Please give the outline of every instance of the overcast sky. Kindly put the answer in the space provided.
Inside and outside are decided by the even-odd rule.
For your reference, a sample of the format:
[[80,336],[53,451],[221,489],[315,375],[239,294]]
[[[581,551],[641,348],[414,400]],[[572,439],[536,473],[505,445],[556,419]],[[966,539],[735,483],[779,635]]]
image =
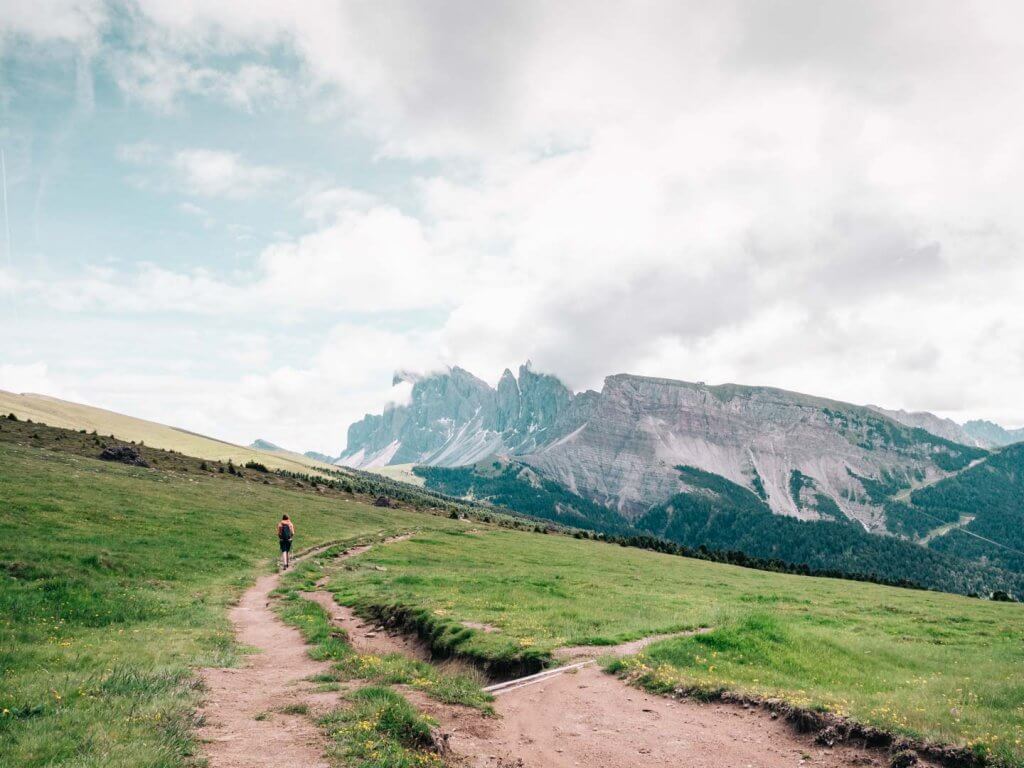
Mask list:
[[49,393],[243,442],[262,437],[299,450],[341,451],[349,422],[388,403],[392,369],[460,365],[491,381],[526,359],[577,388],[599,388],[605,374],[627,372],[693,380],[771,385],[858,402],[1024,424],[1024,15],[1021,2],[883,2],[808,0],[729,2],[409,2],[144,0],[126,3],[2,0],[0,19],[0,143],[5,155],[9,232],[0,229],[0,389]]

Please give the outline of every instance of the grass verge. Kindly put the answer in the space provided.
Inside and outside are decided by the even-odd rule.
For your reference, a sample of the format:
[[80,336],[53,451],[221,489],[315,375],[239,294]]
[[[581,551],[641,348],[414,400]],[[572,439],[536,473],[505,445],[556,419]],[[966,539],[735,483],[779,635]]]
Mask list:
[[632,664],[645,665],[646,682],[654,687],[728,691],[759,697],[783,699],[800,708],[826,710],[890,732],[935,743],[964,746],[1016,766],[1024,764],[1024,606],[865,583],[764,572],[580,540],[490,531],[476,534],[432,532],[364,554],[333,576],[330,586],[342,603],[359,606],[398,604],[447,626],[460,627],[469,622],[494,626],[496,631],[469,633],[458,649],[498,659],[523,647],[543,652],[562,645],[609,643],[701,626],[715,630],[653,644]]
[[276,609],[283,620],[299,630],[310,647],[310,654],[314,659],[334,661],[334,675],[316,681],[325,684],[333,681],[359,679],[378,684],[407,685],[422,691],[438,701],[476,708],[489,714],[494,712],[490,702],[494,699],[481,688],[485,680],[473,669],[441,669],[432,664],[397,654],[358,654],[351,646],[343,630],[335,626],[326,611],[318,604],[302,597],[300,592],[312,589],[336,556],[353,546],[370,543],[371,539],[361,538],[335,546],[316,557],[303,562],[285,576],[276,595],[280,597]]
[[810,712],[827,712],[841,719],[847,729],[851,724],[884,731],[912,740],[918,745],[959,744],[962,750],[941,749],[938,753],[951,757],[954,764],[1021,764],[1023,693],[1021,682],[999,678],[1002,660],[996,655],[968,670],[942,669],[950,653],[918,644],[909,658],[891,639],[845,637],[806,620],[793,620],[758,611],[705,634],[671,639],[650,646],[637,656],[610,662],[606,668],[655,693],[681,693],[699,698],[720,699],[727,693],[763,702],[783,700],[796,709],[793,716],[804,717]]
[[238,653],[225,610],[277,548],[273,528],[283,512],[290,515],[298,527],[298,546],[430,525],[449,526],[455,521],[264,485],[260,482],[125,466],[0,440],[0,650],[0,767],[29,768],[72,764],[77,768],[179,768],[199,761],[191,719],[202,694],[194,671],[200,666],[231,666]]
[[355,768],[442,768],[444,763],[434,750],[431,729],[433,722],[417,713],[405,698],[389,688],[380,686],[368,686],[350,694],[350,707],[340,708],[319,720],[334,743],[333,752]]

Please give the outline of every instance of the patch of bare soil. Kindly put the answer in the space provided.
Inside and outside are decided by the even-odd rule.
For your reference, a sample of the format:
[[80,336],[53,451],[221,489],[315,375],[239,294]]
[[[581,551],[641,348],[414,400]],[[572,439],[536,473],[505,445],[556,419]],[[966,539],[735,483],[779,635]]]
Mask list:
[[636,768],[671,765],[692,768],[774,768],[862,766],[885,766],[885,754],[842,744],[829,749],[815,744],[812,738],[798,735],[786,723],[771,718],[764,711],[731,705],[678,701],[633,689],[592,665],[508,692],[496,699],[495,706],[500,718],[473,723],[469,728],[440,718],[450,734],[449,744],[470,768],[593,768]]
[[[725,703],[709,704],[644,694],[591,664],[504,691],[495,700],[496,717],[489,717],[475,709],[440,703],[413,689],[403,688],[403,693],[416,707],[437,720],[452,752],[450,761],[465,768],[641,768],[671,765],[692,768],[839,768],[843,766],[886,766],[886,754],[842,743],[831,748],[815,744],[813,735],[798,735],[790,725],[763,710]],[[346,630],[355,648],[365,653],[405,652],[420,658],[423,648],[402,649],[403,638],[387,633],[351,615],[349,610],[334,603],[331,595],[321,591],[307,596],[324,606]],[[676,635],[661,635],[615,646],[591,646],[563,650],[587,655],[636,653],[650,643]]]
[[[330,768],[324,757],[325,740],[313,722],[300,711],[303,706],[310,706],[314,686],[304,681],[309,676],[328,671],[330,664],[313,661],[299,632],[280,621],[270,608],[269,595],[278,584],[279,575],[261,576],[229,613],[239,643],[258,649],[241,668],[204,669],[201,674],[209,691],[202,709],[203,724],[199,733],[210,768],[255,768],[293,765],[308,768]],[[292,707],[295,714],[285,713]]]
[[[317,692],[307,677],[330,671],[330,663],[313,661],[308,655],[308,648],[299,632],[283,623],[271,609],[270,594],[279,584],[280,574],[271,574],[259,578],[229,613],[238,642],[256,650],[241,668],[210,668],[201,671],[208,693],[200,712],[202,725],[198,731],[210,768],[256,768],[287,765],[308,768],[329,768],[323,756],[327,741],[303,710],[322,712],[338,704],[338,692]],[[296,561],[319,554],[336,544],[328,543],[310,549],[296,557]],[[341,556],[350,557],[367,551],[370,546],[351,548]]]
[[470,621],[462,621],[461,624],[465,627],[481,631],[487,634],[500,632],[499,628],[492,625],[480,622]]

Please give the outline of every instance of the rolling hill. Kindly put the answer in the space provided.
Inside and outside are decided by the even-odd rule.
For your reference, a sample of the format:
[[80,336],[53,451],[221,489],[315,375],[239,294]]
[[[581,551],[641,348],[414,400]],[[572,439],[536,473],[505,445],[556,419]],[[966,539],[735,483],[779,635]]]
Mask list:
[[[326,571],[296,569],[280,608],[289,620],[305,629],[316,658],[338,658],[337,670],[315,682],[321,702],[344,680],[363,679],[391,692],[375,694],[397,702],[388,680],[406,680],[436,694],[444,675],[425,662],[354,655],[317,606],[296,597],[321,579],[340,601],[366,617],[400,617],[457,657],[493,666],[524,654],[550,665],[559,646],[604,644],[701,627],[701,633],[669,638],[615,664],[615,671],[652,690],[726,691],[839,714],[902,736],[957,745],[1015,766],[1024,764],[1020,677],[1022,606],[841,580],[772,573],[637,549],[495,520],[492,510],[463,509],[472,520],[458,520],[430,505],[377,508],[369,496],[275,472],[222,472],[208,460],[140,447],[151,468],[99,461],[101,436],[0,420],[0,576],[0,660],[6,673],[0,695],[0,764],[30,768],[64,764],[187,767],[203,760],[194,714],[206,695],[198,670],[237,664],[244,652],[226,619],[228,608],[275,555],[273,524],[286,512],[297,522],[299,549],[332,541],[342,550],[356,542],[415,533]],[[301,717],[335,735],[348,705],[342,697],[328,718],[303,710],[260,713],[268,728],[280,728],[284,717]],[[964,472],[965,494],[978,483]]]
[[0,415],[13,413],[20,419],[75,430],[95,431],[102,435],[114,435],[121,439],[210,460],[243,464],[247,461],[256,460],[272,468],[300,472],[318,471],[331,466],[297,454],[279,449],[273,450],[241,446],[173,427],[94,407],[37,394],[16,394],[0,390]]

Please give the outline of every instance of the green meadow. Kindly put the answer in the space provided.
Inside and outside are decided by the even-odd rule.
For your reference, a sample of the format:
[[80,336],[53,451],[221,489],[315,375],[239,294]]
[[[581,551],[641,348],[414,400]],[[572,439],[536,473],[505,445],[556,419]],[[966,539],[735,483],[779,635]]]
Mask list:
[[[169,768],[201,764],[192,716],[201,697],[197,668],[235,663],[240,655],[226,618],[226,607],[275,556],[274,524],[286,512],[297,522],[299,549],[324,542],[371,539],[415,529],[417,535],[345,561],[312,560],[288,576],[283,587],[282,616],[306,630],[313,653],[337,663],[325,687],[350,678],[411,685],[438,699],[487,706],[474,679],[442,674],[418,663],[355,656],[334,636],[318,608],[291,594],[300,586],[327,573],[337,598],[367,613],[406,615],[456,655],[487,661],[523,657],[545,660],[560,645],[615,643],[653,634],[701,628],[707,632],[660,642],[636,657],[611,664],[612,670],[654,690],[743,691],[846,714],[866,723],[941,742],[971,745],[1015,765],[1024,765],[1024,606],[856,582],[774,574],[563,536],[510,530],[409,511],[379,508],[310,489],[198,470],[199,461],[161,458],[160,469],[134,468],[16,442],[0,445],[0,673],[0,767]],[[396,766],[414,752],[422,723],[392,694],[375,692],[323,724],[337,739],[340,759],[371,764],[375,754],[356,754],[350,736],[365,722],[396,724],[377,733],[377,750],[392,750]]]
[[297,522],[296,549],[323,542],[454,523],[446,519],[265,486],[260,481],[190,472],[171,472],[109,464],[79,456],[0,442],[0,627],[0,767],[9,768],[43,766],[169,768],[192,764],[198,755],[190,717],[201,695],[197,685],[197,667],[234,664],[238,654],[224,609],[276,554],[275,523],[286,512]]
[[341,601],[366,608],[399,603],[454,621],[491,625],[498,632],[471,634],[461,648],[473,654],[507,655],[524,646],[545,652],[563,645],[616,643],[646,635],[706,627],[711,631],[657,643],[640,656],[611,666],[656,691],[684,687],[708,691],[726,689],[785,699],[799,705],[826,709],[900,733],[946,743],[966,744],[1018,765],[1024,763],[1024,605],[991,602],[940,593],[884,587],[866,583],[769,573],[564,537],[490,530],[478,532],[431,532],[360,556],[354,570],[338,572],[331,586]]

